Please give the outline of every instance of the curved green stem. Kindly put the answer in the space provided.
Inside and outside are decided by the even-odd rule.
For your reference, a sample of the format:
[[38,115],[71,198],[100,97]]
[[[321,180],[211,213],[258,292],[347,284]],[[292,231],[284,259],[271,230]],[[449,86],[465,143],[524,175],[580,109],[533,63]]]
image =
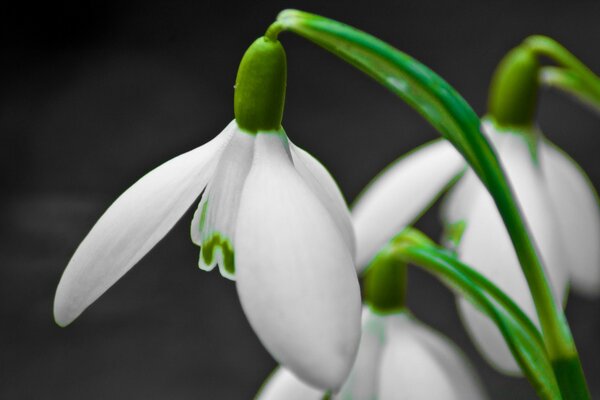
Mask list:
[[266,31],[264,36],[274,41],[278,39],[278,35],[283,31],[283,27],[282,24],[276,21],[268,27],[267,31]]
[[[475,284],[486,292],[503,307],[510,311],[511,315],[527,330],[532,339],[536,341],[540,346],[544,347],[543,339],[537,328],[529,318],[516,303],[495,285],[475,270],[461,263],[457,263],[456,268]],[[454,255],[447,253],[443,249],[439,249],[438,256],[441,260],[448,262],[455,260]]]
[[[417,229],[413,228],[407,228],[391,241],[391,245],[396,253],[402,253],[404,249],[410,246],[426,250],[445,262],[453,265],[455,269],[478,288],[479,288],[501,306],[526,330],[530,336],[539,346],[544,347],[543,339],[538,329],[530,319],[514,301],[505,293],[493,283],[474,269],[459,261],[456,255],[447,249],[438,245]],[[385,254],[391,252],[384,249],[378,254]]]
[[[479,118],[463,98],[443,79],[419,62],[375,37],[338,22],[322,17],[294,10],[286,10],[279,14],[278,21],[285,30],[291,31],[317,44],[353,65],[399,96],[426,118],[432,125],[458,149],[490,192],[504,221],[514,246],[532,295],[539,318],[548,355],[553,364],[557,365],[567,360],[579,364],[578,354],[568,325],[561,308],[555,301],[538,254],[506,177],[492,148],[480,129]],[[582,376],[579,382],[586,382]],[[559,374],[561,370],[557,368],[555,372]]]
[[498,328],[519,366],[538,394],[541,399],[560,400],[561,396],[539,332],[533,323],[511,299],[493,284],[435,244],[417,230],[407,228],[379,253],[388,259],[388,264],[393,256],[401,267],[409,263],[419,266],[431,273],[452,289],[458,292],[473,305],[492,320]]
[[596,112],[600,113],[600,86],[590,85],[588,81],[582,77],[575,71],[559,67],[547,66],[540,69],[539,80],[542,85],[559,89],[571,95],[581,102],[589,107]]
[[559,67],[545,67],[540,71],[539,80],[541,84],[560,89],[576,97],[577,99],[590,106],[596,111],[600,111],[600,78],[575,56],[558,42],[548,37],[539,35],[529,36],[519,47],[528,49],[538,56],[543,56],[547,57],[556,63]]
[[525,39],[522,45],[527,47],[538,55],[548,57],[562,67],[575,71],[583,79],[593,85],[600,86],[600,81],[597,75],[593,72],[582,62],[562,45],[553,39],[546,36],[538,35],[534,35]]

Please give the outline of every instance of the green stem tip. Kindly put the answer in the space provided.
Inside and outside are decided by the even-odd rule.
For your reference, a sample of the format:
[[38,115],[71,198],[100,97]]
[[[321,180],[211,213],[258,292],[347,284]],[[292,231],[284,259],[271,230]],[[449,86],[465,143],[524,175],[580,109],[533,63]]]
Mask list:
[[271,131],[280,129],[283,116],[285,97],[287,72],[286,55],[282,45],[276,38],[276,34],[272,33],[270,37],[264,36],[256,40],[248,49],[243,56],[238,70],[235,87],[234,104],[235,117],[239,127],[250,133],[255,133],[259,131]]

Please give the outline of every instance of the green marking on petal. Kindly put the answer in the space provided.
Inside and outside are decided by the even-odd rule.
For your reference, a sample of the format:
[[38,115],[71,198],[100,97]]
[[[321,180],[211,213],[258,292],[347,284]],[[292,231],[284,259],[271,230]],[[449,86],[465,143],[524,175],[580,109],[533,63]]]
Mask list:
[[219,266],[222,275],[228,278],[232,278],[235,274],[235,256],[233,247],[230,240],[217,233],[210,234],[209,240],[202,241],[201,250],[201,257],[205,265],[210,265],[214,263],[215,253],[217,250],[221,251],[222,257],[222,262]]
[[205,225],[206,220],[206,216],[207,212],[208,202],[205,202],[202,207],[199,223],[199,227],[200,231],[202,231]]
[[453,223],[446,224],[444,232],[444,240],[455,250],[459,245],[466,228],[467,224],[465,220],[460,220]]

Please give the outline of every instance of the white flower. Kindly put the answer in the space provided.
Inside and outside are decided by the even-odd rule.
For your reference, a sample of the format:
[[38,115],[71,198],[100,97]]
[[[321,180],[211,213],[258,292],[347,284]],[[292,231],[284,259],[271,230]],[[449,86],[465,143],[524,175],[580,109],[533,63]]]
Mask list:
[[66,269],[57,289],[54,310],[56,322],[63,326],[70,323],[146,254],[172,227],[204,190],[201,202],[192,222],[191,233],[194,242],[201,246],[200,268],[210,271],[216,264],[224,276],[235,279],[241,303],[250,323],[265,346],[278,361],[313,385],[326,389],[337,389],[346,378],[354,359],[360,336],[360,292],[354,265],[354,236],[349,214],[343,198],[333,179],[321,164],[306,152],[291,143],[283,130],[246,133],[233,121],[212,141],[165,163],[143,177],[118,198],[99,220],[77,249]]
[[[517,198],[539,250],[557,299],[562,303],[569,281],[576,290],[589,295],[597,295],[600,291],[600,212],[595,191],[581,168],[569,157],[540,134],[537,146],[537,158],[533,157],[529,141],[521,135],[499,130],[490,122],[485,122],[482,129],[492,142]],[[458,153],[446,141],[436,141],[401,159],[378,177],[358,200],[353,210],[353,216],[357,238],[357,254],[359,265],[365,266],[378,249],[397,232],[414,221],[465,167]],[[468,170],[449,194],[442,208],[442,216],[447,226],[464,222],[464,232],[456,250],[463,261],[483,274],[513,298],[532,320],[537,321],[534,305],[509,237],[491,197],[472,171]],[[485,317],[464,300],[459,300],[461,315],[470,333],[491,363],[504,372],[519,373],[518,368],[496,327]]]
[[[436,399],[441,400],[475,400],[487,398],[473,370],[457,347],[446,338],[421,323],[407,313],[379,315],[365,307],[363,314],[363,331],[358,356],[349,378],[339,393],[333,395],[334,399],[370,400],[374,399],[385,400],[403,399],[420,400]],[[256,400],[321,400],[324,393],[304,383],[287,370],[280,367],[272,375],[265,384],[258,395]]]

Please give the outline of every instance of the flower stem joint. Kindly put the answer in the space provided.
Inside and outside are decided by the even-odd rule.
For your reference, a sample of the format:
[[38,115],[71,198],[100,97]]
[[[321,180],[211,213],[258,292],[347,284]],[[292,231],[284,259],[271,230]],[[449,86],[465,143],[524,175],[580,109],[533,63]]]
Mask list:
[[249,133],[255,133],[259,131],[275,131],[281,128],[285,97],[287,72],[286,55],[282,45],[278,40],[263,36],[255,41],[244,54],[238,70],[235,87],[234,104],[235,117],[239,127]]

